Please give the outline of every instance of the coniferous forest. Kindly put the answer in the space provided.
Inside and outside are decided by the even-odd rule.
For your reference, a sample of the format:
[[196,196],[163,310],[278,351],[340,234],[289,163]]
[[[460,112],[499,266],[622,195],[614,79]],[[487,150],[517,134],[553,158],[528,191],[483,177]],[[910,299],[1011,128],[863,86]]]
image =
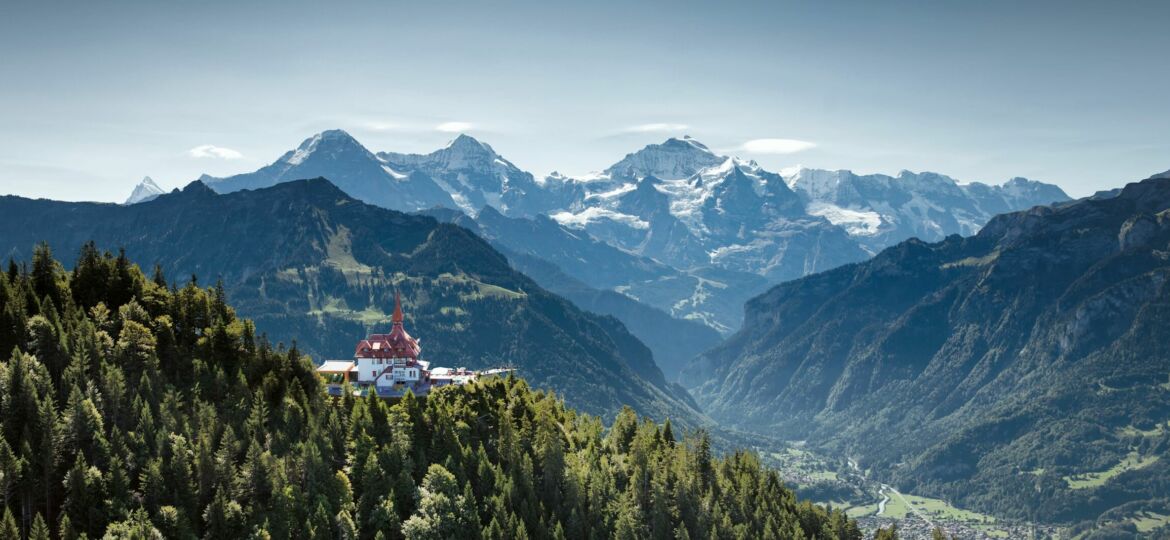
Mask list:
[[843,513],[801,502],[750,452],[713,455],[709,438],[702,430],[676,435],[669,422],[657,426],[625,408],[610,426],[566,407],[555,395],[532,389],[519,377],[495,378],[391,404],[378,398],[326,397],[310,360],[293,346],[272,345],[230,307],[221,286],[204,287],[195,276],[184,277],[180,287],[156,269],[150,278],[124,256],[104,253],[88,243],[71,271],[63,268],[43,245],[28,263],[11,262],[0,278],[0,346],[9,356],[0,367],[0,538],[340,538],[782,538],[861,539],[862,533]]

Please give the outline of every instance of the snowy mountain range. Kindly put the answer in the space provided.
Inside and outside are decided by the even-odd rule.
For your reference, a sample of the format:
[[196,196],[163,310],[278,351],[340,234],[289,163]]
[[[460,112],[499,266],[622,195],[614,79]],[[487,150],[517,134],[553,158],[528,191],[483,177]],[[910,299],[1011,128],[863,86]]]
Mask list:
[[[998,186],[976,183],[964,184],[941,174],[903,172],[895,177],[801,168],[782,174],[765,170],[754,162],[718,154],[691,137],[672,138],[631,153],[599,173],[576,179],[555,173],[538,180],[471,136],[460,135],[445,147],[428,154],[373,153],[343,130],[318,133],[261,170],[224,178],[201,178],[219,193],[270,186],[284,181],[323,176],[356,198],[395,210],[417,211],[438,207],[456,209],[476,219],[489,206],[492,216],[536,220],[526,231],[547,235],[545,245],[531,236],[523,239],[501,234],[494,241],[514,252],[549,260],[566,274],[596,288],[617,291],[680,318],[698,320],[726,334],[741,324],[743,301],[772,284],[865,259],[884,248],[913,236],[932,241],[954,234],[972,235],[995,214],[1069,199],[1057,186],[1018,178]],[[561,237],[581,238],[581,243],[560,242]],[[617,249],[597,250],[598,242]],[[542,245],[559,247],[555,250],[533,248]]]
[[718,155],[694,139],[684,138],[649,146],[628,156],[588,181],[564,181],[552,184],[572,193],[572,201],[561,209],[549,209],[551,216],[565,227],[580,230],[635,254],[647,256],[684,270],[709,267],[758,275],[774,282],[864,259],[866,254],[843,228],[835,226],[825,218],[806,213],[805,204],[780,175],[763,170],[755,163]]
[[489,206],[511,214],[531,214],[525,209],[532,205],[539,207],[553,202],[542,203],[540,199],[547,194],[537,183],[532,174],[522,170],[496,153],[491,146],[466,135],[460,135],[446,146],[427,155],[380,152],[376,156],[392,168],[416,174],[425,174],[449,194],[455,206],[439,205],[455,208],[474,216],[482,209]]
[[147,176],[132,190],[131,194],[123,204],[128,205],[151,200],[166,192],[155,183],[151,177]]
[[895,177],[880,174],[859,175],[847,170],[830,171],[801,168],[786,179],[789,185],[801,195],[810,214],[821,216],[844,228],[868,251],[873,253],[907,238],[915,237],[928,241],[938,241],[952,234],[972,236],[993,216],[1038,205],[1067,200],[1067,196],[1059,187],[1016,177],[998,186],[979,183],[962,184],[947,176],[929,172],[917,173],[904,170]]

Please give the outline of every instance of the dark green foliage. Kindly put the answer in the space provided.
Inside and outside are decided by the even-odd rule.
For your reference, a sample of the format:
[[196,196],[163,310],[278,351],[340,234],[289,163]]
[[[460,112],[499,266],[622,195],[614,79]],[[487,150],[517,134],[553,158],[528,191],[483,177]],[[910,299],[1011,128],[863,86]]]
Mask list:
[[[326,397],[309,360],[294,349],[274,348],[225,302],[220,288],[170,287],[109,255],[94,255],[89,246],[71,275],[49,258],[47,277],[19,270],[14,277],[0,276],[1,309],[27,322],[3,346],[13,352],[0,366],[0,486],[4,509],[0,537],[149,539],[290,538],[360,539],[535,538],[862,538],[855,524],[840,513],[800,502],[749,452],[713,457],[707,435],[698,431],[676,442],[672,425],[660,426],[624,408],[608,433],[599,418],[577,413],[553,394],[533,390],[520,378],[492,378],[469,386],[443,388],[422,401],[410,396],[393,405],[378,398]],[[55,373],[37,355],[46,350],[65,359],[66,368]]]
[[879,528],[875,533],[874,540],[897,540],[897,525],[892,525],[887,529],[883,528]]

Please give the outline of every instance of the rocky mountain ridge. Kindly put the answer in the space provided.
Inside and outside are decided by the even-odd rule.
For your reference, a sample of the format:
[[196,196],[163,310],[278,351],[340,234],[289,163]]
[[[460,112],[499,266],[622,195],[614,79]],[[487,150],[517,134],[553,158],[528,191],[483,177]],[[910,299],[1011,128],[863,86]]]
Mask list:
[[[784,283],[749,301],[744,327],[721,345],[693,360],[682,378],[711,416],[730,425],[799,440],[856,460],[884,480],[907,489],[1003,515],[1050,521],[1088,519],[1116,506],[1168,492],[1164,481],[1170,442],[1170,240],[1170,179],[1152,179],[1128,185],[1111,198],[1093,198],[999,215],[972,237],[949,236],[933,244],[913,238],[886,249],[870,260]],[[1116,471],[1088,485],[1077,480],[1111,470]]]

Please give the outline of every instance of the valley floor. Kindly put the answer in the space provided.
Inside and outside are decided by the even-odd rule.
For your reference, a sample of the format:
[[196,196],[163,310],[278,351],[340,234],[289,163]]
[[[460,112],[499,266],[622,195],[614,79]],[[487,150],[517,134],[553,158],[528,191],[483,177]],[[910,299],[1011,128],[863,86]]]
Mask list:
[[[773,467],[780,469],[783,479],[803,497],[838,508],[844,507],[849,516],[855,518],[867,533],[896,523],[901,539],[930,539],[935,527],[941,528],[947,535],[966,540],[987,540],[1005,538],[1061,539],[1070,537],[1062,528],[1049,525],[1003,520],[996,517],[956,507],[942,500],[901,492],[892,486],[871,480],[867,471],[861,470],[853,460],[820,455],[806,449],[798,442],[781,449],[757,449]],[[1150,516],[1148,520],[1155,521],[1160,516]]]

